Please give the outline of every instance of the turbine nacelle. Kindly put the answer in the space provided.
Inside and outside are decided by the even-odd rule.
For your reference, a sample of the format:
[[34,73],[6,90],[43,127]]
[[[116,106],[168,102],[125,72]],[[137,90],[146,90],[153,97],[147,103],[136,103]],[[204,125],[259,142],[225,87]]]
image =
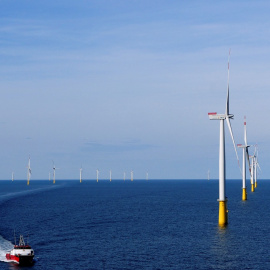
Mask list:
[[218,114],[215,112],[210,112],[209,114],[208,112],[209,119],[212,120],[225,120],[226,118],[231,119],[233,119],[234,115],[232,114],[227,115],[225,114]]
[[237,147],[242,148],[247,148],[251,146],[249,145],[237,144]]
[[208,113],[208,115],[210,120],[225,120],[226,119],[226,115],[224,114],[218,114],[215,112],[210,112],[212,113]]

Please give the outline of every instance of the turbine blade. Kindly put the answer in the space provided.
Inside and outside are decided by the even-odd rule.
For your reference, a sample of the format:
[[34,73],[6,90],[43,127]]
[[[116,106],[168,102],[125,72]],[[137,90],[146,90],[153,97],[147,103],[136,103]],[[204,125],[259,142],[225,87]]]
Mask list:
[[225,114],[226,116],[229,115],[229,68],[230,54],[230,50],[229,50],[228,65],[228,75],[227,90],[227,96],[226,107]]
[[258,162],[257,161],[257,165],[260,171],[262,171],[260,167]]
[[233,134],[229,118],[227,116],[226,118],[227,124],[230,132],[234,147],[236,155],[236,156],[238,163],[239,168],[242,175],[240,164],[239,159],[237,152],[237,149],[235,143]]
[[246,147],[247,145],[247,136],[246,123],[246,115],[244,118],[244,140]]
[[251,168],[249,156],[248,148],[246,148],[246,156],[248,163],[249,171],[251,174]]

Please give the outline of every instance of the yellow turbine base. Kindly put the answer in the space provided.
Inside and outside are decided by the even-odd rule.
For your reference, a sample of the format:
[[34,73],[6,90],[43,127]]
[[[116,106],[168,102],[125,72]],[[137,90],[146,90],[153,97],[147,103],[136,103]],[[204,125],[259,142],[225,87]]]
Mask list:
[[246,188],[243,188],[242,191],[242,199],[243,201],[247,200],[247,195]]
[[27,185],[31,184],[29,182],[29,181],[27,181]]
[[255,188],[257,188],[257,182],[255,182]]
[[98,183],[98,178],[97,181]]
[[251,184],[251,192],[254,192],[255,191],[254,186],[254,184]]
[[228,222],[228,214],[227,205],[227,201],[219,201],[219,225],[221,226],[225,226]]
[[53,184],[55,184],[55,180],[54,179]]

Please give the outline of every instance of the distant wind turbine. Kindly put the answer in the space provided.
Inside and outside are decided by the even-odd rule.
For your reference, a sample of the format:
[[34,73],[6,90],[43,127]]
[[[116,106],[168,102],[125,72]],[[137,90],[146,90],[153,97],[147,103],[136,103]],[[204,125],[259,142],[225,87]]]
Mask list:
[[99,172],[98,168],[96,171],[97,178],[97,182],[98,182]]
[[12,181],[14,181],[14,172],[12,172]]
[[[234,115],[229,113],[229,58],[228,60],[228,75],[227,96],[225,114],[209,113],[208,113],[210,120],[219,120],[220,122],[220,135],[219,158],[219,200],[218,198],[219,204],[219,225],[222,226],[226,225],[228,222],[228,211],[227,207],[226,186],[226,181],[225,174],[226,170],[225,165],[225,147],[224,120],[226,120],[231,136],[233,143],[238,163],[239,166],[239,159],[238,157],[234,139],[230,121],[231,117],[233,119]],[[229,53],[229,57],[230,57],[230,51]]]
[[207,177],[208,175],[208,180],[210,180],[210,170],[208,170]]
[[124,174],[123,179],[125,182],[126,175],[125,171]]
[[110,183],[112,180],[112,171],[110,169]]
[[133,181],[133,170],[131,170],[131,181]]
[[261,169],[258,162],[258,147],[256,144],[255,148],[256,146],[256,151],[255,166],[255,188],[257,188],[257,171],[258,173],[257,167],[261,172]]
[[80,184],[82,181],[82,167],[81,165],[80,172]]
[[255,154],[254,159],[254,188],[257,188],[257,157]]
[[249,156],[251,159],[251,192],[254,192],[255,191],[254,186],[254,163],[255,153],[253,156]]
[[146,172],[146,180],[148,180],[148,172]]
[[250,146],[247,142],[246,122],[246,117],[244,117],[244,145],[240,144],[237,144],[238,147],[243,149],[243,157],[242,174],[242,201],[247,200],[246,183],[246,161],[248,162],[248,166],[250,171],[250,167],[249,154],[248,149]]
[[31,174],[30,159],[30,155],[29,157],[27,169],[27,185],[31,184],[30,183]]
[[53,163],[53,184],[55,184],[55,173],[56,169],[60,169],[58,168],[56,168],[54,162]]

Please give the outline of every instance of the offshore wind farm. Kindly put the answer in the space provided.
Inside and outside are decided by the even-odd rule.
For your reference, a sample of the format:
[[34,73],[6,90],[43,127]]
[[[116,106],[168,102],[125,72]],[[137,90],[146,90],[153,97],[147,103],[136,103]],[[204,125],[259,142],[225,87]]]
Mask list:
[[270,169],[268,163],[270,148],[270,127],[265,118],[270,112],[270,79],[269,16],[270,4],[266,0],[258,1],[194,2],[172,1],[76,1],[49,0],[44,2],[23,2],[1,1],[0,6],[1,21],[0,86],[1,91],[0,122],[1,131],[0,172],[0,270],[20,269],[23,262],[28,264],[21,269],[171,269],[270,269],[268,252],[270,217],[267,209],[270,202]]

